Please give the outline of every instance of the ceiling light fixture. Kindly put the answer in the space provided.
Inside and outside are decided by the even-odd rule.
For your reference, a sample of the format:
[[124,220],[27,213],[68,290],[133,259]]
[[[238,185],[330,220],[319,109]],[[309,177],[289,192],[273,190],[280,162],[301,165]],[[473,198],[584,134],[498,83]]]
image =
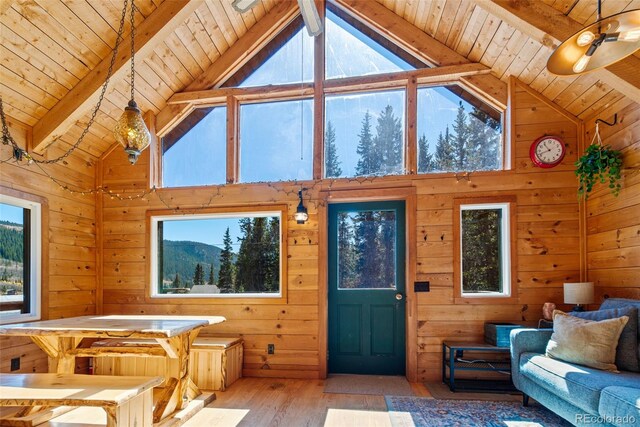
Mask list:
[[596,22],[574,34],[557,48],[550,57],[547,63],[547,69],[552,73],[558,75],[572,75],[586,73],[612,64],[632,54],[640,48],[640,9],[623,12],[601,19],[601,0],[598,0]]
[[135,11],[134,0],[131,0],[130,24],[131,28],[130,34],[131,46],[131,56],[130,79],[131,98],[124,110],[114,129],[114,136],[117,142],[123,145],[125,152],[129,155],[129,160],[132,165],[136,163],[138,156],[150,145],[151,136],[142,117],[141,112],[136,103],[134,97],[135,61],[135,55],[134,42],[135,36],[134,13]]
[[237,11],[241,13],[243,13],[247,11],[253,7],[257,4],[259,0],[234,0],[232,4],[232,7]]

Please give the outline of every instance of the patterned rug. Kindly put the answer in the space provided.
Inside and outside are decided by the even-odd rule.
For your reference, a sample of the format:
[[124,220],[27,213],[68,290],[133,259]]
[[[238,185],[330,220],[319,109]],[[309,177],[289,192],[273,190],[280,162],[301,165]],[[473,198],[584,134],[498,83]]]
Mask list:
[[570,423],[538,404],[533,404],[528,407],[523,407],[520,402],[459,401],[397,396],[385,396],[386,401],[393,427],[508,427],[571,427]]

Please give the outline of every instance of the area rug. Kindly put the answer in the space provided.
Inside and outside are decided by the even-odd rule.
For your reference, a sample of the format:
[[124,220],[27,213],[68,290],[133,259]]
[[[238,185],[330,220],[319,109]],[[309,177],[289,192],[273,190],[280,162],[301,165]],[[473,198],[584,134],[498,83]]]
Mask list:
[[385,397],[393,427],[491,427],[571,427],[571,424],[540,405],[536,404],[525,408],[520,403],[514,402],[468,401],[440,400],[413,397],[391,396]]
[[331,374],[325,381],[324,393],[349,394],[382,395],[405,396],[414,396],[411,387],[405,377],[399,376],[354,375],[340,374]]
[[426,382],[424,385],[430,393],[433,398],[444,400],[470,400],[493,401],[505,401],[522,402],[522,395],[519,393],[495,393],[462,391],[452,392],[447,385],[441,382]]

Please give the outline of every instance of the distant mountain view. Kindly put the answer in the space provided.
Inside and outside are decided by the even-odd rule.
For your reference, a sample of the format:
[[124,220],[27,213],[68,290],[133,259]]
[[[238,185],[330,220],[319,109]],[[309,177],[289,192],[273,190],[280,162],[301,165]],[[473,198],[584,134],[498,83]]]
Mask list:
[[199,242],[187,241],[177,241],[163,240],[163,282],[173,282],[177,273],[183,284],[193,281],[197,264],[202,265],[204,272],[204,278],[205,282],[209,280],[210,269],[212,264],[214,268],[214,279],[216,284],[220,265],[220,254],[222,249],[216,246]]
[[23,231],[23,225],[7,221],[0,221],[0,295],[9,294],[22,294],[23,278],[23,246],[24,242]]

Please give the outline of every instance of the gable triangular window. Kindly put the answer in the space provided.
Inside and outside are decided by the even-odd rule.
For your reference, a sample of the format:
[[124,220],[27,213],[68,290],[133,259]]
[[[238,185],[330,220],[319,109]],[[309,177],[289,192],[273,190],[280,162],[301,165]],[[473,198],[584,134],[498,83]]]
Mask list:
[[328,9],[325,24],[326,31],[325,46],[326,79],[360,76],[409,70],[416,69],[411,64],[349,23]]
[[287,84],[309,82],[313,81],[313,37],[309,36],[304,27],[297,25],[297,29],[290,38],[283,43],[276,40],[270,45],[275,47],[267,47],[267,55],[269,48],[276,50],[265,60],[238,85],[238,87],[249,87],[269,85]]

